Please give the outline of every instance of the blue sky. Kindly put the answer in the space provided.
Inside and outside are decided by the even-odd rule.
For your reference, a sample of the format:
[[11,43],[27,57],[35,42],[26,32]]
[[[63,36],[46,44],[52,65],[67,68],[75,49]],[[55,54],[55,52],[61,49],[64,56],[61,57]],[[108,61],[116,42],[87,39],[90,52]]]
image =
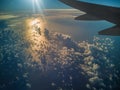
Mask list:
[[106,5],[111,6],[120,7],[120,0],[78,0],[81,1],[89,2],[93,3]]
[[[120,7],[120,0],[78,0],[81,1],[89,2],[93,3],[106,5],[118,7]],[[43,0],[46,7],[60,8],[70,8],[65,5],[59,2],[59,0]]]
[[[0,0],[0,10],[25,10],[32,9],[32,0]],[[58,1],[60,0],[41,0],[44,4],[44,7],[50,9],[57,9],[66,8],[70,8],[70,7],[60,2]],[[107,5],[112,6],[120,7],[120,0],[80,0],[83,1],[94,3]],[[41,1],[39,0],[37,0],[39,1]]]

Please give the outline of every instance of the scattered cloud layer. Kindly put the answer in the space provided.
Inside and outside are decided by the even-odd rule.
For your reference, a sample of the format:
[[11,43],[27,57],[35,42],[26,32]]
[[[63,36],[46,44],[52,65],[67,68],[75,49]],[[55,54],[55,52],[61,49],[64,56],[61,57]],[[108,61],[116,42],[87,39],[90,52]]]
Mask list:
[[[115,65],[112,60],[115,57],[110,56],[112,51],[113,49],[114,51],[114,44],[113,46],[114,41],[112,39],[108,38],[93,37],[93,43],[90,43],[86,41],[77,42],[71,38],[71,36],[62,33],[54,32],[51,31],[45,27],[41,29],[36,28],[40,30],[41,34],[36,30],[32,28],[33,26],[29,27],[29,26],[25,28],[26,24],[24,25],[20,22],[18,23],[22,26],[17,27],[13,27],[6,24],[7,23],[3,21],[1,22],[0,22],[3,26],[0,30],[0,47],[1,45],[0,52],[0,69],[2,73],[0,73],[1,78],[0,83],[0,88],[3,89],[14,87],[15,84],[16,86],[15,90],[16,89],[25,90],[28,88],[32,90],[34,90],[38,87],[40,89],[44,88],[44,90],[79,90],[79,88],[83,89],[84,90],[113,90],[114,87],[119,88],[119,85],[117,84],[117,80],[119,80],[119,70],[114,68],[116,66]],[[43,22],[39,22],[41,23],[37,23],[37,26],[38,25]],[[37,80],[38,80],[39,83],[37,83]],[[35,81],[37,84],[34,84]]]
[[15,18],[18,16],[12,15],[0,15],[0,20],[10,19]]

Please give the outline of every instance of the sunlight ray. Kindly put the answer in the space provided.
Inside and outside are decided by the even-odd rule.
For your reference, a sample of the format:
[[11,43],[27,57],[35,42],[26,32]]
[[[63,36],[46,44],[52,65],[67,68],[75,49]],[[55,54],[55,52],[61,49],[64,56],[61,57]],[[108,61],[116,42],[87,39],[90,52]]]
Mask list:
[[32,1],[33,13],[35,13],[35,4],[34,0],[32,0]]
[[44,14],[43,11],[44,6],[42,0],[37,1],[39,0],[32,0],[33,4],[33,13],[36,13],[40,12],[43,19],[45,20]]

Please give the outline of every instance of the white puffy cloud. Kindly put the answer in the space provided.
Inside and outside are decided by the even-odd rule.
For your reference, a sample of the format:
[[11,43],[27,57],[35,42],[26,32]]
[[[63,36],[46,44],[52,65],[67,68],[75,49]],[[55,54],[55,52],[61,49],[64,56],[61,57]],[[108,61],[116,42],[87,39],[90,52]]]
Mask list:
[[[57,71],[58,69],[56,68],[60,67],[63,68],[72,67],[73,64],[78,61],[79,62],[79,66],[75,66],[76,69],[82,69],[83,71],[84,72],[79,72],[78,75],[81,73],[86,76],[88,77],[88,82],[91,84],[86,84],[86,87],[90,89],[91,88],[93,88],[95,90],[96,90],[95,85],[98,84],[96,85],[102,88],[100,89],[106,88],[106,83],[105,85],[104,80],[100,75],[104,74],[102,73],[104,72],[100,71],[103,67],[102,64],[107,64],[107,66],[104,66],[105,69],[109,68],[111,70],[114,65],[115,64],[110,63],[105,53],[106,53],[110,50],[112,50],[111,46],[112,46],[113,41],[110,39],[106,38],[102,40],[100,38],[96,37],[94,37],[94,42],[95,43],[91,44],[85,41],[79,43],[71,39],[72,38],[68,35],[63,34],[55,32],[51,32],[48,30],[47,29],[47,34],[45,34],[42,36],[34,36],[34,37],[36,41],[32,41],[31,43],[34,44],[29,48],[27,48],[32,50],[33,51],[29,52],[32,56],[33,55],[31,59],[31,66],[33,66],[32,62],[36,62],[40,67],[43,71],[48,69],[48,70],[52,68]],[[74,77],[73,76],[69,76],[70,81],[69,84],[67,85],[73,85],[71,83]],[[106,77],[110,80],[111,80],[111,75],[110,77]],[[99,59],[104,61],[105,62],[99,61],[99,60]],[[109,42],[109,46],[107,43],[105,42]],[[62,73],[62,76],[64,76],[64,73]],[[41,40],[39,39],[42,38]],[[53,87],[53,82],[52,85]],[[72,68],[71,70],[73,70]],[[60,72],[59,74],[61,74]],[[65,84],[65,81],[64,82]]]
[[[9,28],[5,30],[6,35],[1,35],[0,38],[5,42],[2,42],[7,44],[2,45],[3,50],[0,51],[4,51],[8,54],[7,59],[9,61],[0,60],[1,64],[3,64],[10,61],[15,62],[16,61],[17,63],[18,71],[23,71],[20,69],[28,68],[36,70],[36,69],[43,73],[45,72],[50,73],[50,69],[51,71],[55,71],[59,74],[56,74],[57,78],[62,78],[61,82],[63,86],[62,87],[57,84],[59,83],[53,83],[55,81],[51,81],[52,83],[49,83],[53,86],[57,86],[59,90],[64,90],[68,87],[71,87],[71,90],[72,90],[72,82],[74,81],[75,77],[80,77],[84,80],[86,80],[86,82],[84,86],[82,86],[91,89],[96,90],[96,85],[100,88],[105,90],[106,86],[109,86],[110,90],[113,86],[111,84],[105,83],[104,83],[105,78],[111,82],[112,84],[113,82],[113,77],[117,78],[118,80],[119,76],[115,73],[118,71],[116,71],[112,73],[112,71],[115,65],[110,61],[110,59],[107,54],[113,49],[113,42],[111,39],[107,38],[102,39],[98,37],[94,37],[93,43],[92,44],[86,41],[81,42],[77,42],[72,39],[71,36],[60,33],[54,32],[49,31],[51,30],[44,29],[42,33],[44,34],[42,35],[37,34],[39,33],[34,32],[33,31],[31,35],[26,34],[30,37],[27,38],[25,37],[26,33],[26,28],[25,30],[21,32],[21,28],[19,29],[17,28],[9,33]],[[28,72],[22,72],[22,77],[26,79],[30,77]],[[27,88],[31,88],[31,84],[27,83],[26,84]],[[9,34],[9,38],[7,40],[3,37]],[[13,58],[11,58],[11,53],[13,53],[13,56],[16,60],[12,61]],[[3,52],[1,52],[0,56],[3,58],[5,54],[3,56]],[[19,80],[21,76],[16,76],[16,79]],[[84,82],[79,80],[81,78],[78,78],[78,80],[81,84]],[[74,70],[76,70],[78,74],[74,75],[74,72],[75,74]],[[65,73],[69,74],[71,75],[65,75],[67,74]],[[71,74],[72,70],[73,71],[73,73]],[[68,81],[65,79],[68,78]]]

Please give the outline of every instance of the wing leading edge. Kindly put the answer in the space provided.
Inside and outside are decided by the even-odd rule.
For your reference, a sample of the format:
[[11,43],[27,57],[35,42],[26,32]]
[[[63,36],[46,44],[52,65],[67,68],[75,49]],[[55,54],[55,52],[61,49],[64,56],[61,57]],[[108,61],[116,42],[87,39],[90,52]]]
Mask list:
[[117,24],[117,25],[111,28],[109,28],[105,30],[100,31],[99,34],[100,35],[107,35],[116,36],[120,36],[120,8],[108,6],[95,4],[84,2],[76,0],[59,0],[62,2],[74,8],[78,9],[87,13],[87,14],[82,15],[75,18],[75,20],[91,20],[89,21],[94,20],[106,20],[115,24]]

